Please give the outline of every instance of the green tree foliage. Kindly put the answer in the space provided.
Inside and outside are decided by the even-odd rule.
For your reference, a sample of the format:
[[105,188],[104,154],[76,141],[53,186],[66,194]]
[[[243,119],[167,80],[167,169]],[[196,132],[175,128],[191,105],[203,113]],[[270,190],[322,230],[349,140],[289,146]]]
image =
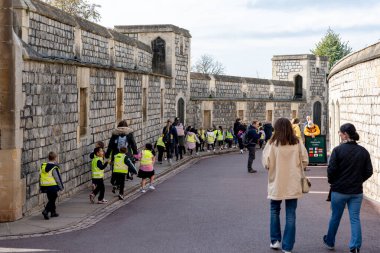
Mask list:
[[98,12],[98,8],[102,6],[95,4],[90,3],[86,0],[44,0],[45,2],[66,12],[72,15],[75,15],[83,18],[90,21],[96,22],[100,21],[101,17],[100,13]]
[[314,54],[320,56],[328,56],[329,58],[329,64],[330,69],[337,61],[341,59],[345,56],[352,52],[352,48],[348,46],[348,42],[342,42],[339,34],[334,32],[330,27],[327,31],[326,35],[322,38],[320,42],[317,43],[315,49],[309,50]]
[[192,70],[201,73],[205,74],[220,75],[224,74],[225,68],[222,63],[216,60],[215,59],[214,57],[210,55],[205,54],[200,56],[200,57],[192,68]]

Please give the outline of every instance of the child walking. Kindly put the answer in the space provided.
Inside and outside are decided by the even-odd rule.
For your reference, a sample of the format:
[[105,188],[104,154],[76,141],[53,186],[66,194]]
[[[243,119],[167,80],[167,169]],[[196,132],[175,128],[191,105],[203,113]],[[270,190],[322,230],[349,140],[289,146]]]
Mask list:
[[[163,155],[165,151],[165,143],[163,141],[164,134],[161,134],[156,143],[156,145],[158,152],[158,161],[161,165],[162,163],[162,161]],[[182,159],[182,154],[181,157]]]
[[193,151],[196,147],[196,143],[198,143],[200,142],[198,138],[195,133],[197,131],[193,128],[191,128],[187,133],[186,138],[186,142],[187,148],[189,151],[191,156],[193,153]]
[[57,154],[54,152],[50,152],[48,155],[48,162],[43,163],[40,169],[40,188],[42,193],[46,193],[48,201],[42,214],[45,220],[49,220],[49,212],[51,213],[50,217],[57,217],[60,215],[56,211],[56,205],[55,203],[58,196],[58,191],[62,190],[64,189],[60,174],[58,165],[56,164],[57,160]]
[[128,150],[125,146],[120,148],[120,153],[116,154],[114,157],[114,164],[113,171],[115,179],[115,185],[113,188],[112,192],[115,193],[116,188],[119,188],[119,194],[118,196],[120,200],[124,200],[124,190],[125,180],[126,174],[130,173],[133,174],[137,174],[137,172],[135,167],[131,160],[130,160],[126,154]]
[[221,150],[223,150],[224,140],[225,134],[223,130],[222,126],[219,126],[216,134],[219,148]]
[[155,188],[153,184],[154,182],[154,178],[155,172],[153,167],[155,160],[155,154],[152,143],[148,143],[145,145],[145,149],[141,151],[142,152],[137,155],[134,157],[140,160],[140,167],[138,173],[138,177],[142,179],[141,184],[141,192],[144,193],[146,192],[145,186],[146,184],[146,179],[149,178],[150,180],[150,184],[149,189],[154,190]]
[[210,152],[211,150],[215,151],[215,145],[214,147],[215,139],[215,134],[213,130],[212,129],[208,129],[206,134],[207,144],[207,151]]
[[95,197],[99,192],[98,200],[97,204],[104,204],[108,202],[104,197],[105,192],[104,179],[104,170],[107,166],[109,161],[105,162],[104,161],[104,150],[100,147],[96,147],[94,150],[94,157],[92,160],[92,182],[94,186],[95,184],[95,188],[89,196],[90,200],[91,203],[95,203]]

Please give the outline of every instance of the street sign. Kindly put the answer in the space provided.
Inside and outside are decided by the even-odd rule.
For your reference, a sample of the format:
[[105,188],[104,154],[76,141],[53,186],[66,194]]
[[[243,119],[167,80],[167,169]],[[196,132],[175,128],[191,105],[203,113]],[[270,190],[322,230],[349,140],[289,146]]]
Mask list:
[[313,138],[311,137],[305,136],[305,146],[308,153],[309,159],[309,164],[326,164],[327,162],[326,140],[326,135],[318,135]]

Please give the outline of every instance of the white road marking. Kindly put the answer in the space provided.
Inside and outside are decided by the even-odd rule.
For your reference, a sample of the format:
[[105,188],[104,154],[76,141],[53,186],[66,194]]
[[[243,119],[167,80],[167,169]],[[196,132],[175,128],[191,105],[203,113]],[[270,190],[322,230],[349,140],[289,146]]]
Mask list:
[[13,248],[4,248],[0,247],[0,253],[17,252],[47,252],[56,251],[58,250],[42,249],[29,249]]
[[309,193],[316,194],[327,194],[330,192],[326,191],[309,191]]
[[312,177],[314,176],[307,176],[307,178],[312,179],[327,179],[327,177],[323,177],[319,176],[321,177],[316,176]]

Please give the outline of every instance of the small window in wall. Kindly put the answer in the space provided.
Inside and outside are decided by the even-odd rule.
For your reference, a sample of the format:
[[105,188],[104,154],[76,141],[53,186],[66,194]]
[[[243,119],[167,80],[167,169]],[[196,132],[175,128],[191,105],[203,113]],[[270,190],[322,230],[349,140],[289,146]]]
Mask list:
[[302,86],[303,80],[302,76],[298,75],[295,78],[295,91],[294,98],[297,99],[302,99],[303,95],[302,88],[303,90]]
[[182,55],[184,55],[184,44],[183,37],[181,37],[180,40],[180,50],[179,54]]
[[146,122],[147,120],[147,88],[143,88],[142,101],[142,110],[143,122]]
[[242,120],[244,120],[244,110],[238,110],[238,116],[237,114],[238,118],[240,118]]
[[164,116],[164,89],[161,89],[160,105],[161,110],[160,113],[162,115],[160,115],[162,119]]
[[81,137],[86,135],[87,134],[88,122],[88,88],[80,88],[80,92],[79,96],[80,102],[79,121],[79,125],[80,129],[79,132]]
[[123,117],[123,88],[117,88],[116,101],[117,101],[116,108],[116,121],[118,122],[122,121]]
[[203,128],[205,129],[209,129],[211,126],[211,111],[209,110],[204,110],[203,113]]
[[153,72],[156,73],[165,74],[165,63],[166,51],[165,53],[166,48],[166,44],[164,40],[162,38],[158,37],[158,38],[152,41],[152,47],[153,55],[152,64]]
[[273,122],[273,111],[271,110],[267,110],[266,117],[266,121],[271,122]]
[[297,110],[292,110],[292,119],[297,118]]
[[184,124],[185,112],[185,103],[183,98],[181,98],[178,100],[177,111],[177,115],[178,113],[177,117],[178,117],[180,122]]

